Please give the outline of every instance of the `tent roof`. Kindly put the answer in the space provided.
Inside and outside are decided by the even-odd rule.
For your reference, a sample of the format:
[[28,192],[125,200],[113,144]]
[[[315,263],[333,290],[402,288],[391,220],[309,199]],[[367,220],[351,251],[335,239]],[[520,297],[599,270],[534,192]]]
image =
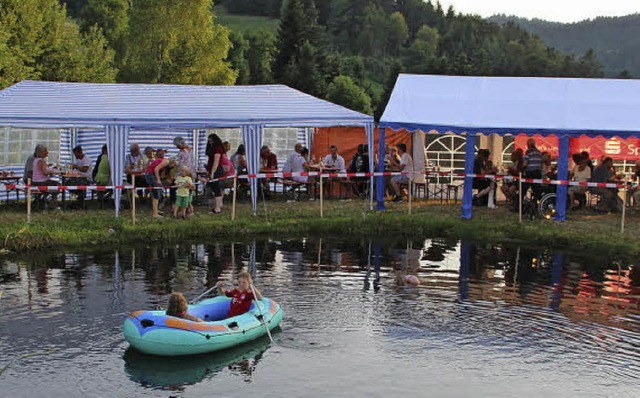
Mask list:
[[320,127],[325,126],[362,126],[374,122],[372,117],[314,97],[283,85],[241,86],[210,86],[139,84],[70,83],[35,81],[23,81],[0,91],[0,125],[20,127],[74,127],[103,126],[109,124],[129,125],[133,128],[194,128],[235,127],[248,124],[260,124],[266,126]]
[[397,80],[388,104],[381,118],[380,127],[402,128],[427,131],[436,130],[442,133],[449,131],[456,133],[544,134],[623,136],[639,135],[640,125],[640,80],[564,78],[444,76],[400,74]]

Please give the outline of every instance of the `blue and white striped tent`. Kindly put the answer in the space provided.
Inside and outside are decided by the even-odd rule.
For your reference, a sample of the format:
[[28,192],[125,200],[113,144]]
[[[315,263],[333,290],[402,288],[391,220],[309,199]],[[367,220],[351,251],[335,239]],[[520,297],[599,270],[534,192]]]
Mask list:
[[[259,154],[264,127],[301,127],[308,128],[338,126],[360,126],[365,128],[369,147],[373,148],[373,118],[282,85],[242,86],[201,86],[146,84],[69,83],[64,82],[23,81],[0,91],[0,126],[39,128],[58,128],[68,132],[69,138],[62,137],[64,143],[71,146],[92,140],[103,140],[108,147],[113,185],[122,185],[124,162],[130,140],[134,141],[137,134],[152,132],[173,137],[180,131],[196,149],[206,138],[201,130],[209,128],[240,128],[246,148],[249,173],[257,173],[259,169]],[[255,178],[252,182],[252,206],[255,214],[257,204],[257,183]],[[119,210],[120,193],[116,192],[116,215]]]

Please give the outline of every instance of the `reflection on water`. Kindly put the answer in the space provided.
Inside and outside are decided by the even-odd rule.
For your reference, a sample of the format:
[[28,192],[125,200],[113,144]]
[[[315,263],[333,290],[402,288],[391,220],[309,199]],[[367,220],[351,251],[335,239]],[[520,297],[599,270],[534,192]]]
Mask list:
[[[279,397],[285,391],[294,396],[381,396],[385,393],[435,391],[444,396],[468,396],[471,387],[476,395],[511,396],[517,394],[581,396],[586,392],[599,396],[634,396],[640,376],[640,268],[629,263],[528,247],[489,245],[445,239],[348,238],[340,237],[223,242],[169,246],[153,245],[72,253],[18,257],[0,262],[0,383],[10,396],[87,396],[89,391],[115,396],[156,396],[158,390],[179,391],[186,396],[200,396],[215,391],[226,396],[250,392]],[[285,319],[273,345],[263,339],[231,350],[197,357],[173,359],[149,357],[129,349],[119,330],[127,311],[163,307],[171,291],[182,291],[191,299],[220,280],[231,280],[243,267],[251,271],[264,294],[277,300],[285,308]],[[404,284],[408,274],[420,279],[418,287]]]
[[235,373],[242,376],[243,380],[248,383],[252,381],[253,373],[270,344],[268,337],[264,336],[259,339],[241,346],[215,353],[187,357],[161,358],[140,353],[130,347],[126,350],[123,358],[125,363],[124,368],[125,372],[130,379],[145,387],[174,390],[184,390],[185,386],[200,382],[208,377],[212,377],[220,371],[226,368]]

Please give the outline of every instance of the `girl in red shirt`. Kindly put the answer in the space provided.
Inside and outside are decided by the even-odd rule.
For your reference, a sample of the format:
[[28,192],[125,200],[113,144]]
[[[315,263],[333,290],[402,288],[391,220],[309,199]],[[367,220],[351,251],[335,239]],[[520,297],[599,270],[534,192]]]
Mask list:
[[222,282],[218,282],[216,285],[218,288],[219,293],[232,298],[231,304],[227,318],[243,314],[249,311],[253,299],[262,300],[262,296],[259,290],[254,286],[253,288],[257,297],[255,297],[251,289],[252,284],[253,284],[251,275],[247,271],[243,271],[238,276],[238,287],[231,290],[227,290],[222,287]]

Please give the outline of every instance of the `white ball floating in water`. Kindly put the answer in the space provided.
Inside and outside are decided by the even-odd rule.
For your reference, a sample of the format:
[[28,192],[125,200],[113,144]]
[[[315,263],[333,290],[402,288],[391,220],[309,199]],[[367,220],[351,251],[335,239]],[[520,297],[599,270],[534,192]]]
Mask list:
[[416,286],[421,284],[420,280],[417,276],[413,275],[405,275],[404,277],[404,281],[406,284]]

